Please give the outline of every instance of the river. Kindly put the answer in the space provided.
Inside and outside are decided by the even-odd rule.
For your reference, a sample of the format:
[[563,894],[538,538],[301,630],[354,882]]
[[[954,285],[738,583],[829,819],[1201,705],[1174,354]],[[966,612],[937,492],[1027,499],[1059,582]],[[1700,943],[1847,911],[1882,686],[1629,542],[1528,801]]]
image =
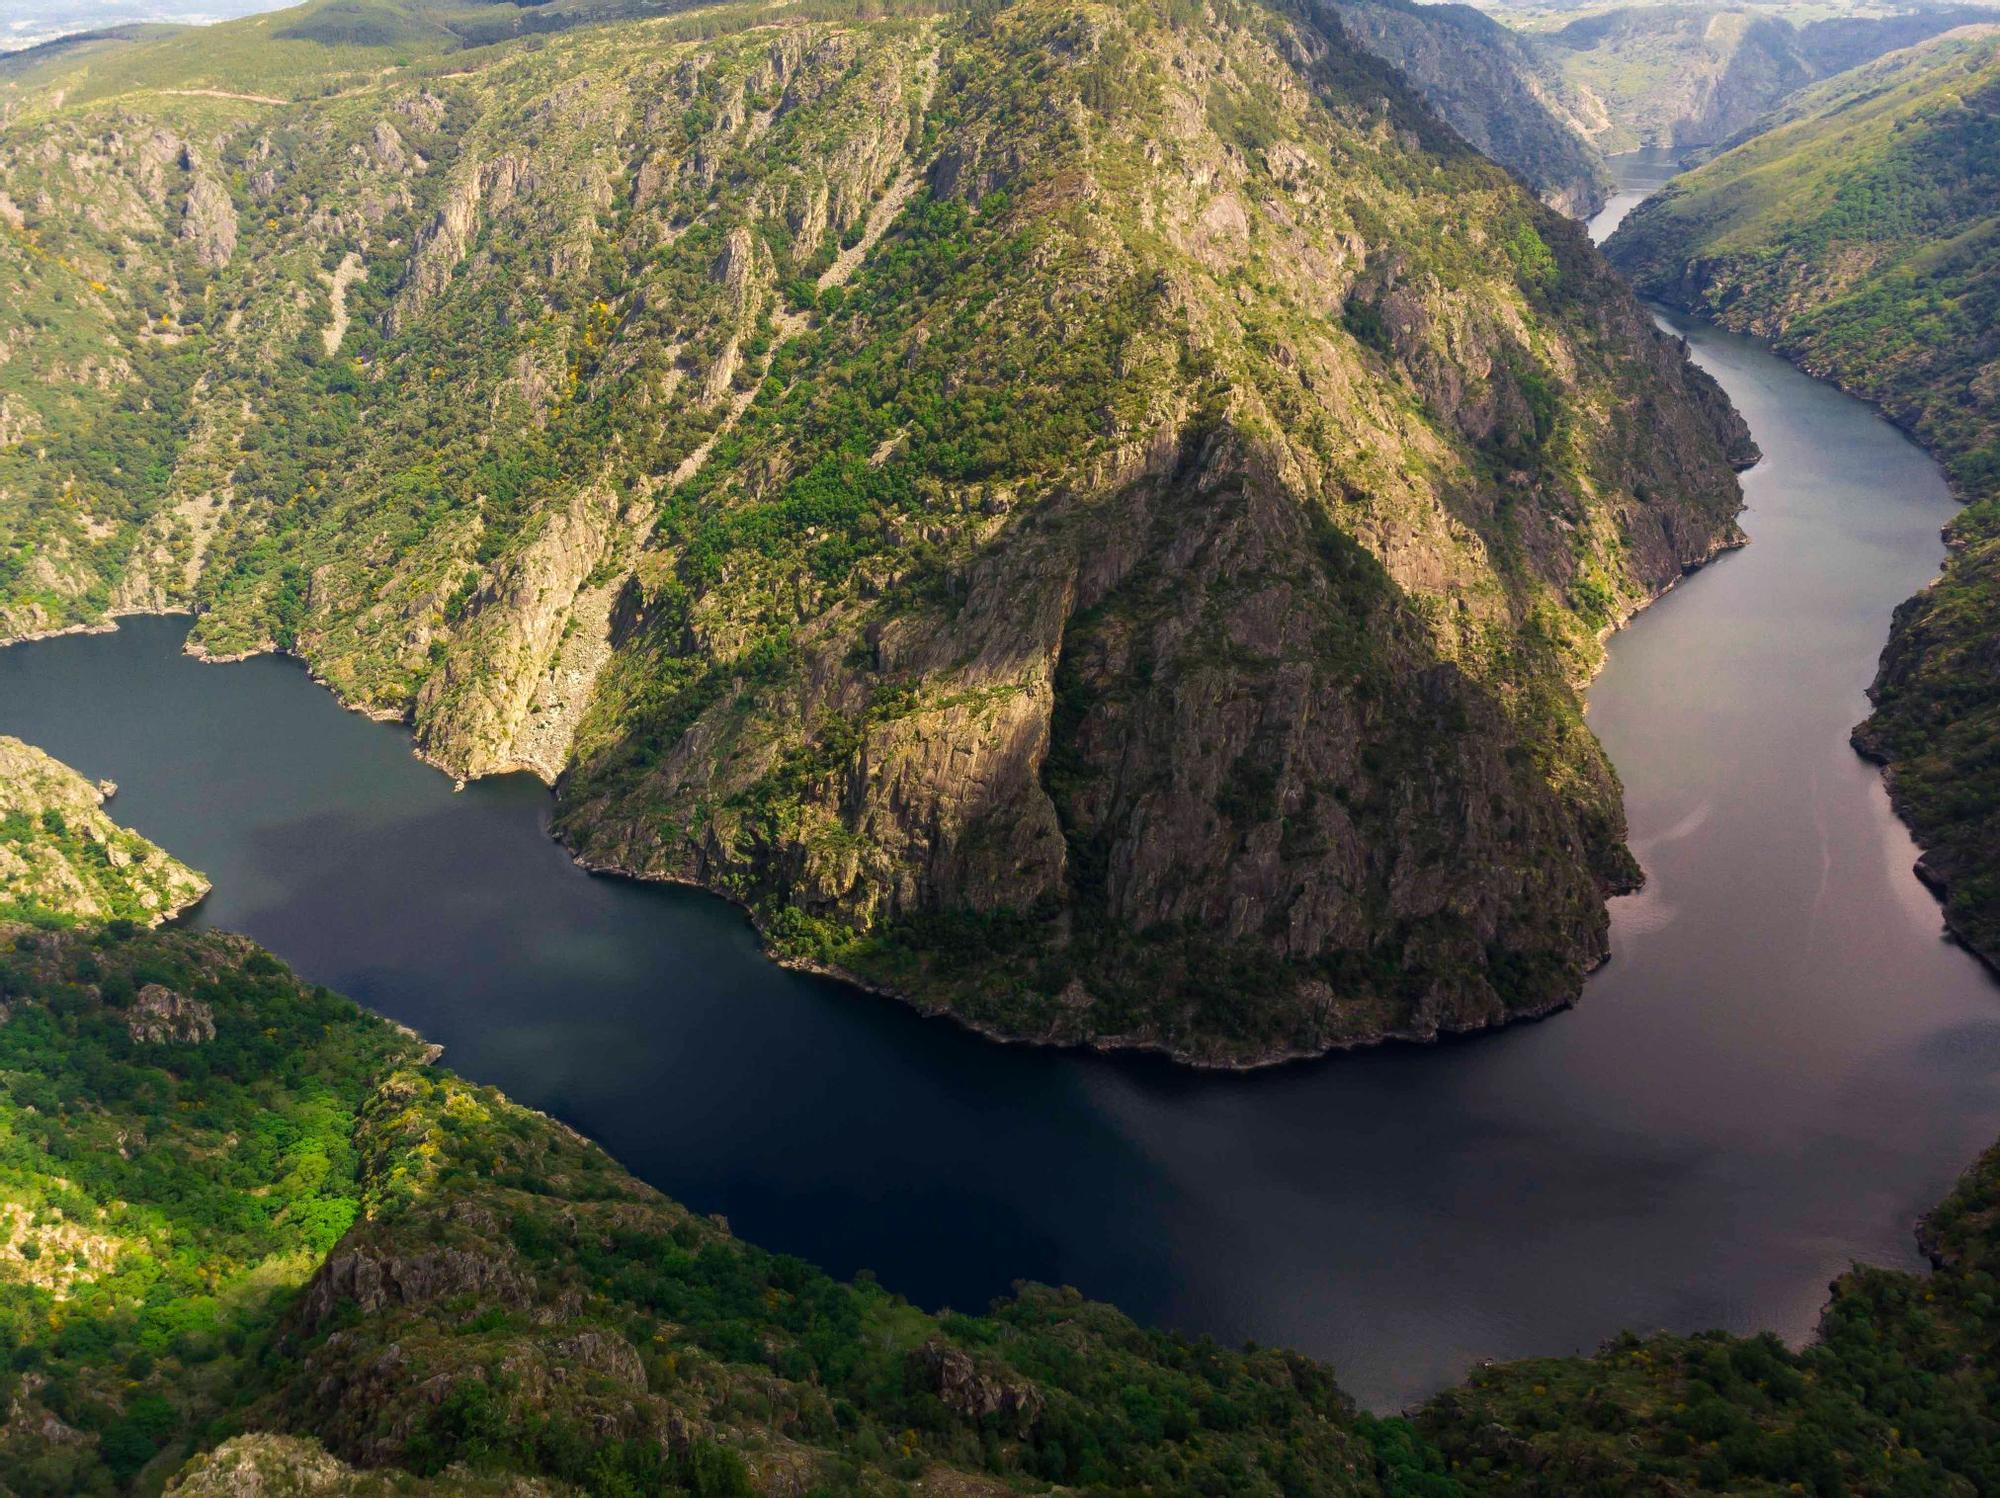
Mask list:
[[1936,467],[1873,414],[1739,338],[1688,327],[1695,351],[1745,413],[1767,457],[1746,479],[1751,546],[1698,573],[1615,639],[1590,714],[1623,775],[1646,892],[1613,903],[1613,958],[1569,1014],[1465,1042],[1356,1054],[1245,1077],[1190,1074],[1163,1063],[997,1047],[893,1004],[769,966],[736,911],[701,894],[582,875],[547,837],[548,794],[519,776],[453,788],[411,756],[405,731],[345,713],[292,662],[203,666],[177,652],[187,621],[161,617],[0,651],[0,727],[122,787],[112,811],[215,879],[193,923],[249,932],[300,969],[444,1043],[447,1063],[594,1134],[640,1175],[758,1241],[846,1274],[863,1267],[925,1305],[981,1306],[1018,1276],[1074,1284],[1147,1320],[1325,1355],[1364,1404],[1395,1408],[1457,1377],[1473,1359],[1588,1350],[1621,1327],[1811,1332],[1828,1280],[1855,1258],[1911,1266],[1913,1220],[2000,1129],[2000,987],[1941,934],[1877,775],[1846,746],[1893,606],[1933,574],[1950,505]]

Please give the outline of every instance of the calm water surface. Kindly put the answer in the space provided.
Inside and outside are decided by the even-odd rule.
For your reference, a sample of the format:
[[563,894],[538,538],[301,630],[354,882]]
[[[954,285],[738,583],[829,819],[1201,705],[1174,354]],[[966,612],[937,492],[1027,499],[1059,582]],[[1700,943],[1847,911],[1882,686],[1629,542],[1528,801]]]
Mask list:
[[1828,1280],[1855,1258],[1912,1265],[1911,1223],[2000,1127],[2000,987],[1946,942],[1876,775],[1846,747],[1893,606],[1933,574],[1949,502],[1934,466],[1869,412],[1734,337],[1690,328],[1695,350],[1746,413],[1768,458],[1747,480],[1753,545],[1695,576],[1616,640],[1590,714],[1624,776],[1647,892],[1614,904],[1614,958],[1572,1013],[1470,1042],[1360,1054],[1243,1078],[989,1045],[891,1004],[769,967],[732,909],[698,894],[583,876],[547,838],[548,796],[524,778],[477,783],[461,794],[411,757],[405,733],[343,712],[295,666],[272,659],[205,667],[178,654],[184,619],[0,650],[0,727],[122,786],[115,813],[210,874],[217,886],[195,923],[250,932],[301,969],[444,1042],[451,1065],[591,1132],[644,1177],[762,1242],[846,1273],[865,1266],[921,1303],[977,1307],[1021,1276],[1075,1284],[1151,1320],[1324,1354],[1360,1399],[1382,1408],[1421,1397],[1478,1358],[1586,1350],[1621,1327],[1811,1330]]

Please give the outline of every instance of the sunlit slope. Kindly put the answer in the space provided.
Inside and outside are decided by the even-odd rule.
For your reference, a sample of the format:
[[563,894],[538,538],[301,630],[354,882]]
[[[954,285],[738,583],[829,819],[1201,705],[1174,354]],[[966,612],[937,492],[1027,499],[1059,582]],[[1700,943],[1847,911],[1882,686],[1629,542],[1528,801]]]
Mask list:
[[111,784],[95,784],[39,750],[10,737],[0,736],[0,918],[57,926],[77,921],[123,920],[153,926],[197,902],[209,887],[206,879],[136,833],[117,825],[103,810]]
[[411,721],[424,754],[460,775],[525,768],[562,783],[561,833],[593,864],[709,885],[750,905],[775,946],[1011,1035],[1160,1047],[1199,1061],[1259,1061],[1382,1037],[1478,1027],[1568,1002],[1604,946],[1603,892],[1630,876],[1615,782],[1577,706],[1605,629],[1733,538],[1742,427],[1569,224],[1464,144],[1336,26],[1257,7],[1203,13],[1030,2],[967,14],[801,19],[753,5],[585,27],[266,95],[177,84],[65,104],[0,131],[7,299],[0,300],[0,621],[21,634],[126,610],[193,605],[199,651],[291,650],[355,706]]
[[752,1245],[647,1187],[566,1126],[432,1067],[411,1034],[299,979],[240,937],[113,928],[55,933],[13,926],[0,912],[0,1384],[10,1416],[0,1427],[0,1471],[19,1498],[138,1492],[319,1495],[892,1494],[917,1490],[967,1495],[1091,1488],[1171,1494],[1382,1494],[1375,1440],[1408,1440],[1357,1416],[1324,1366],[1280,1350],[1229,1350],[1148,1330],[1072,1292],[1030,1286],[981,1314],[927,1313],[866,1280],[851,1284]]

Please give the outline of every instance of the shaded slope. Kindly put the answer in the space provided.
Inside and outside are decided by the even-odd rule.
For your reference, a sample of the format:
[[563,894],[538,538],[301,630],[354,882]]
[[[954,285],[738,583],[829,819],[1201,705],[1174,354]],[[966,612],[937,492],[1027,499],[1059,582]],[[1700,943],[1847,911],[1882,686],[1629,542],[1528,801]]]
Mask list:
[[1927,1276],[1858,1266],[1835,1282],[1814,1344],[1796,1353],[1771,1336],[1620,1337],[1591,1358],[1543,1359],[1487,1367],[1419,1413],[1417,1428],[1440,1448],[1465,1493],[1557,1498],[1583,1493],[1668,1495],[1695,1491],[1745,1495],[1868,1493],[1890,1495],[1982,1494],[2000,1485],[2000,1387],[1995,1375],[2000,1329],[1994,1291],[2000,1280],[2000,1147],[1975,1164],[1920,1231],[1936,1270]]

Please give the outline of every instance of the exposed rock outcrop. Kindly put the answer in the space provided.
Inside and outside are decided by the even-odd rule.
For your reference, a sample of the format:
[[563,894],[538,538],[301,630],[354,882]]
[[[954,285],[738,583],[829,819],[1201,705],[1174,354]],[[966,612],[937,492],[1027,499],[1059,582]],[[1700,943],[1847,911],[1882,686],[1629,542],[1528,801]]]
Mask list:
[[149,983],[139,989],[131,1004],[127,1020],[128,1030],[134,1040],[146,1044],[198,1044],[213,1040],[216,1034],[213,1011],[207,1003],[186,997],[161,984]]

